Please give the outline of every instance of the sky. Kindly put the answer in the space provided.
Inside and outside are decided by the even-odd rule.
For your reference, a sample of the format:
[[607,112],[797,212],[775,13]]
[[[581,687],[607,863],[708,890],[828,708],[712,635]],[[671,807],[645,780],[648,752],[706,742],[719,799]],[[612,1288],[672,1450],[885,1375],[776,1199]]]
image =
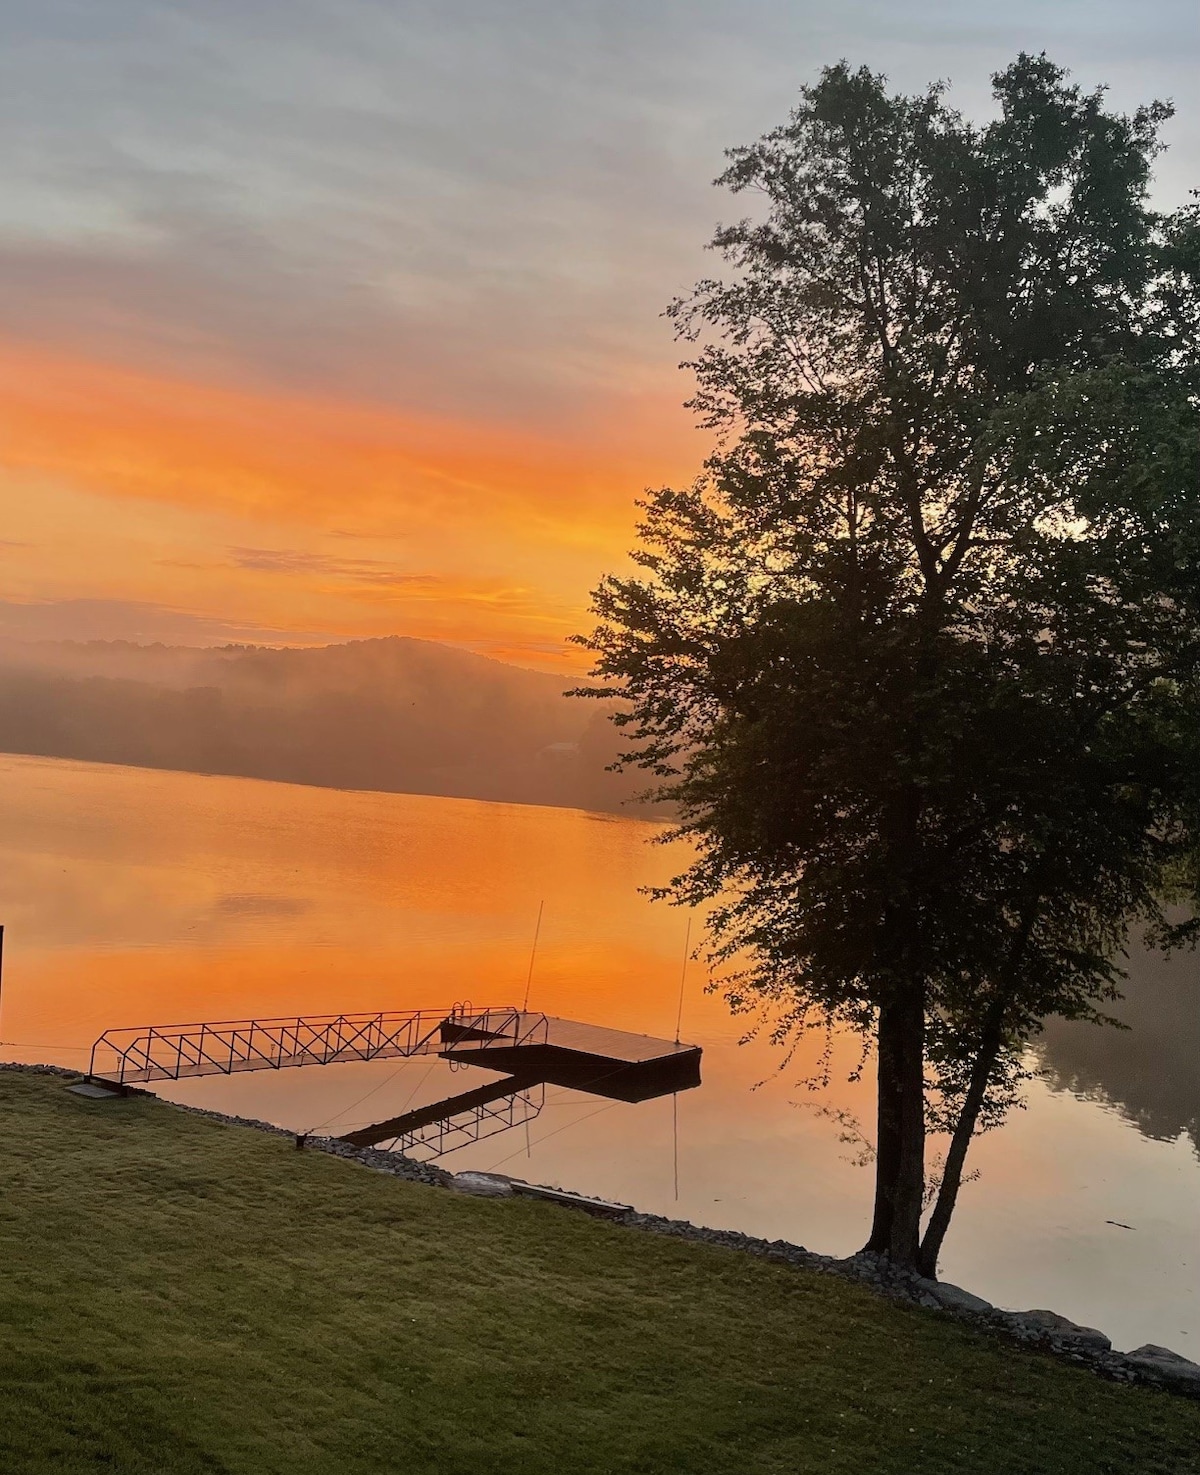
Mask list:
[[588,593],[603,572],[624,568],[642,489],[692,479],[707,447],[682,406],[691,386],[662,308],[714,265],[704,242],[742,206],[711,186],[724,152],[784,120],[800,86],[841,56],[883,71],[905,91],[944,78],[964,112],[987,114],[989,75],[1021,50],[1045,50],[1087,87],[1106,82],[1122,108],[1162,96],[1178,104],[1155,191],[1169,205],[1200,183],[1200,7],[1191,0],[1015,0],[1003,6],[964,0],[421,0],[0,0],[0,636],[297,645],[392,634],[443,640],[523,665],[571,671],[583,657],[564,641],[587,624]]

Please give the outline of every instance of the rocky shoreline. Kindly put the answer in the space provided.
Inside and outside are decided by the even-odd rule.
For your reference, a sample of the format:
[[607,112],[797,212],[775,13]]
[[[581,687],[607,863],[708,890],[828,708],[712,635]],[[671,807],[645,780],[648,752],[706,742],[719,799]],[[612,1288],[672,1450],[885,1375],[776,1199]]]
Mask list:
[[[1148,1344],[1128,1352],[1115,1351],[1108,1336],[1047,1310],[1005,1311],[948,1282],[935,1282],[892,1265],[886,1259],[863,1253],[843,1259],[822,1255],[783,1240],[769,1241],[730,1230],[713,1229],[632,1209],[616,1218],[604,1216],[617,1230],[632,1229],[718,1246],[854,1281],[880,1295],[918,1305],[1085,1367],[1112,1381],[1145,1385],[1200,1399],[1200,1365],[1164,1348]],[[478,1191],[479,1180],[489,1178],[497,1185],[493,1191],[507,1197],[513,1181],[502,1175],[454,1174],[396,1152],[353,1147],[337,1139],[310,1135],[303,1140],[305,1149],[325,1152],[392,1176],[434,1187]],[[251,1128],[296,1141],[296,1134],[268,1122],[238,1117],[169,1101],[175,1109],[226,1124]],[[77,1080],[80,1073],[64,1067],[0,1063],[0,1070],[21,1070]],[[587,1197],[579,1194],[579,1207],[586,1211]],[[136,1090],[130,1094],[150,1095],[155,1093]]]

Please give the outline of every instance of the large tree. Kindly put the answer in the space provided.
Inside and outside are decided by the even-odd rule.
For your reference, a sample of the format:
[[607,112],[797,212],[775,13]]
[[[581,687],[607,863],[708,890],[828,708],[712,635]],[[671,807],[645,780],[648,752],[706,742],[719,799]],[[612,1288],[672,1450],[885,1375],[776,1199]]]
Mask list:
[[[872,1037],[877,1067],[876,1197],[869,1249],[933,1274],[973,1133],[997,1119],[1019,1082],[1023,1044],[1047,1015],[1098,1018],[1119,984],[1118,957],[1134,925],[1169,943],[1195,897],[1200,739],[1200,490],[1198,442],[1200,227],[1193,207],[1165,217],[1150,208],[1147,191],[1165,105],[1117,114],[1044,57],[1023,56],[994,79],[995,119],[975,125],[948,106],[940,86],[915,97],[890,95],[883,77],[842,64],[823,71],[783,127],[733,153],[720,183],[758,197],[755,216],[719,230],[713,245],[731,269],[670,309],[694,351],[695,407],[717,444],[696,484],[647,496],[634,578],[608,577],[595,594],[597,691],[622,693],[629,762],[650,770],[658,793],[675,801],[696,860],[667,890],[675,901],[710,906],[712,947],[734,1007],[765,1006],[781,1034],[817,1022],[847,1025]],[[951,1134],[939,1184],[927,1183],[928,1129]]]

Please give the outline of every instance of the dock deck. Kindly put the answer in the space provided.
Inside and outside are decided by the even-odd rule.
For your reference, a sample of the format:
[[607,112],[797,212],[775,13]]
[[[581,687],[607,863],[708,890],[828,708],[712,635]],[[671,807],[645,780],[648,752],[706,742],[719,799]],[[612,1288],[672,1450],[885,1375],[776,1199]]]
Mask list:
[[579,1090],[611,1099],[635,1102],[699,1086],[701,1047],[562,1018],[523,1013],[515,1035],[520,1044],[506,1038],[490,1039],[468,1037],[449,1020],[443,1028],[441,1054],[444,1058]]

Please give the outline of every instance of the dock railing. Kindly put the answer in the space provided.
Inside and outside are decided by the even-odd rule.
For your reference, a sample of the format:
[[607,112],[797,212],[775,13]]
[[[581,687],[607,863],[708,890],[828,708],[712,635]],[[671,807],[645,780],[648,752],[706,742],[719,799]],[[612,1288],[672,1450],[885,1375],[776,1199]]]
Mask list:
[[203,1075],[437,1054],[450,1039],[477,1040],[480,1045],[530,1043],[546,1037],[546,1015],[529,1014],[510,1005],[478,1009],[460,1002],[448,1010],[387,1011],[107,1029],[92,1046],[88,1077],[123,1085]]

